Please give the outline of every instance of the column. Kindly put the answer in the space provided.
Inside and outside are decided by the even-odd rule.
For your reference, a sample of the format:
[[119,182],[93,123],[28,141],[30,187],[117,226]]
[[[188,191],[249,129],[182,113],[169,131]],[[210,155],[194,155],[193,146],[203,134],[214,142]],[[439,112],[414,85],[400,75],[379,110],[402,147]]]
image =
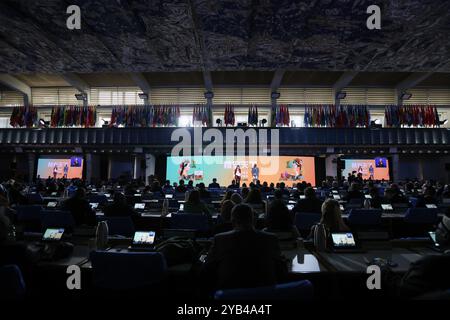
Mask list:
[[133,179],[138,179],[140,176],[141,178],[141,159],[140,155],[136,154],[134,155],[133,156]]
[[147,185],[148,183],[149,185],[150,181],[148,181],[148,177],[155,174],[155,170],[156,160],[155,156],[152,154],[145,154],[145,161],[146,165],[145,172],[145,180]]
[[92,155],[91,153],[87,153],[85,156],[86,164],[86,179],[85,179],[88,184],[92,183],[91,182],[92,176]]
[[[35,175],[35,163],[36,157],[34,153],[28,153],[28,163],[29,177],[28,182],[31,183],[33,182]],[[46,177],[41,177],[44,178]]]
[[391,180],[395,181],[396,182],[400,180],[399,173],[399,164],[400,166],[399,155],[397,154],[392,154],[392,175]]

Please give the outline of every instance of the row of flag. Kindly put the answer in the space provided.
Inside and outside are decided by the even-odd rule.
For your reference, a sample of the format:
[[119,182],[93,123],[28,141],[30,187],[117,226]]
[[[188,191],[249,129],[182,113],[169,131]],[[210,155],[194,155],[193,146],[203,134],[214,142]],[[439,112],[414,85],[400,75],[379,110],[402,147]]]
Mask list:
[[307,127],[369,127],[370,123],[370,113],[368,107],[365,105],[342,105],[338,106],[332,105],[305,105],[304,122],[304,126]]
[[37,108],[33,106],[16,106],[15,108],[14,106],[12,113],[10,117],[10,125],[13,127],[32,127],[37,124],[38,119]]
[[252,125],[257,126],[258,124],[258,107],[255,105],[251,105],[248,110],[248,125]]
[[235,124],[235,115],[234,108],[236,108],[232,105],[226,105],[225,107],[224,118],[224,122],[225,126],[231,125],[232,126],[236,125]]
[[289,126],[290,124],[290,120],[289,107],[286,105],[272,105],[271,112],[271,122],[272,126]]
[[193,124],[197,123],[195,122],[201,122],[203,126],[204,125],[208,126],[212,126],[212,111],[210,106],[208,105],[195,105],[193,111]]
[[177,105],[157,105],[153,106],[149,105],[129,105],[127,106],[123,106],[113,107],[109,126],[113,127],[121,125],[128,127],[144,127],[167,126],[177,126],[177,121],[180,115],[180,107]]
[[56,106],[52,108],[50,124],[51,127],[71,127],[75,126],[88,127],[95,127],[97,117],[96,112],[96,108],[93,106]]
[[440,125],[439,114],[438,114],[436,106],[424,105],[405,105],[403,106],[389,105],[385,107],[385,125],[388,127],[398,127],[402,126],[417,127],[421,126],[428,127],[439,127]]

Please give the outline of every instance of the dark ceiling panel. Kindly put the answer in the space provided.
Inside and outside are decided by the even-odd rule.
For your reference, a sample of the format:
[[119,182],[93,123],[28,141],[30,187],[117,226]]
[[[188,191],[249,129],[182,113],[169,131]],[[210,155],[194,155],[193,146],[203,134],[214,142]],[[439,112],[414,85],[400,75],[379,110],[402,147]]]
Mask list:
[[72,2],[56,0],[34,1],[1,0],[0,5],[0,72],[15,73],[65,73],[122,72],[199,71],[204,69],[214,71],[238,71],[247,70],[264,71],[280,69],[292,70],[347,71],[426,72],[431,71],[450,72],[450,1],[421,0],[399,1],[382,1],[382,30],[370,30],[366,29],[367,9],[373,0],[348,1],[234,0],[209,1],[201,0],[162,0],[104,1],[100,0],[72,1],[80,6],[82,17],[81,30],[70,31],[66,27],[66,8]]
[[289,71],[284,74],[283,79],[281,85],[293,85],[306,86],[310,85],[315,86],[313,85],[322,86],[331,86],[338,80],[342,73],[343,72],[327,72],[305,71]]
[[211,72],[211,74],[213,85],[265,85],[269,86],[272,80],[274,72],[268,71],[234,71],[230,72],[222,71]]
[[422,86],[426,86],[445,87],[450,87],[450,73],[435,73],[423,81],[418,85]]
[[353,79],[350,84],[352,86],[382,86],[395,87],[399,83],[410,75],[410,73],[402,72],[396,72],[398,73],[390,72],[359,72]]
[[152,86],[171,86],[184,85],[203,86],[204,84],[203,76],[202,72],[149,72],[147,73],[143,73],[148,82]]

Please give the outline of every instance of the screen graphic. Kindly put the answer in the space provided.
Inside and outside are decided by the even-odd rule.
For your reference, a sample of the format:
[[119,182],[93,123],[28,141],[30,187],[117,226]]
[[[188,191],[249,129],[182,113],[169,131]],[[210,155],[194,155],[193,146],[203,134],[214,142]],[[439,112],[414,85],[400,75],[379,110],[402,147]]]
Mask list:
[[342,172],[342,177],[347,178],[348,174],[354,172],[356,176],[359,172],[362,174],[363,179],[368,180],[370,179],[375,180],[390,180],[389,173],[389,163],[387,158],[376,158],[374,159],[345,159],[345,168]]
[[43,179],[47,179],[49,177],[56,179],[64,178],[67,179],[82,178],[83,170],[83,158],[79,156],[74,156],[66,157],[57,156],[53,157],[42,157],[38,159],[37,176]]

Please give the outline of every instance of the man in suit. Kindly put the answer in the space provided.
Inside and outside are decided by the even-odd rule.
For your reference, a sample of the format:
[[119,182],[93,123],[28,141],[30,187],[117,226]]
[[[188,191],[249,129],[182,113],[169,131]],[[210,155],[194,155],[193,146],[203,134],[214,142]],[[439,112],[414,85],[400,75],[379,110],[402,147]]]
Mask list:
[[322,201],[316,197],[316,193],[314,189],[311,187],[307,187],[304,192],[305,198],[306,199],[300,199],[297,203],[294,209],[294,212],[307,213],[316,213],[320,214],[321,213]]
[[255,287],[273,285],[277,283],[287,272],[287,266],[282,257],[278,241],[275,235],[255,230],[253,220],[253,211],[248,205],[242,204],[238,204],[233,209],[231,214],[232,218],[233,230],[225,233],[221,233],[216,235],[204,265],[203,272],[205,283],[214,284],[214,289]]

